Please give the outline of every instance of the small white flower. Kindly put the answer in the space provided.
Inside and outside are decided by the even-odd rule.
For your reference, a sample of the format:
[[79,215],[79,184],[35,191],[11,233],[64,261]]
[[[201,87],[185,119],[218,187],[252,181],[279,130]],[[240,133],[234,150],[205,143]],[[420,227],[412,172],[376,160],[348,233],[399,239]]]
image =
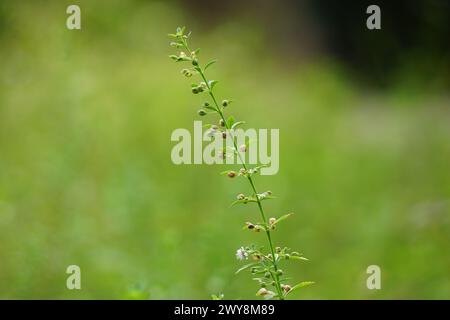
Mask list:
[[275,295],[276,294],[272,291],[268,291],[266,295],[264,295],[264,299],[267,300],[272,299]]
[[243,247],[242,247],[238,249],[236,253],[236,258],[239,260],[243,260],[248,259],[248,254]]
[[239,146],[239,151],[242,152],[246,152],[247,151],[247,147],[244,143],[243,145]]
[[211,128],[206,131],[206,136],[210,137],[214,137],[218,132],[218,130],[214,128]]
[[260,288],[256,294],[258,296],[263,296],[265,300],[272,299],[275,295],[276,294],[272,291],[270,291],[265,288]]

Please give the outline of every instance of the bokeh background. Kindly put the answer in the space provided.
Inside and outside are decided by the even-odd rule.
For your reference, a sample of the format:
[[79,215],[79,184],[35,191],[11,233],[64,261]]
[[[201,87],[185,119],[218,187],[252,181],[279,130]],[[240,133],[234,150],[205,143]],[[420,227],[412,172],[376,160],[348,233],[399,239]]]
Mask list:
[[[229,299],[255,299],[256,285],[247,274],[233,275],[239,264],[234,257],[236,248],[249,243],[265,244],[264,235],[242,231],[243,222],[257,219],[259,213],[251,206],[228,208],[237,193],[249,191],[246,181],[221,177],[224,166],[175,166],[170,159],[172,130],[192,127],[201,98],[190,95],[190,83],[179,74],[180,66],[167,59],[173,52],[166,34],[183,24],[193,31],[193,45],[202,48],[201,58],[220,60],[210,71],[211,78],[219,79],[218,96],[236,101],[229,110],[255,128],[280,128],[280,173],[256,178],[260,190],[272,190],[279,199],[265,203],[270,216],[296,212],[289,222],[282,225],[274,235],[277,243],[297,249],[311,260],[306,263],[290,263],[283,267],[296,281],[312,280],[317,283],[291,296],[297,299],[450,299],[450,105],[449,2],[442,0],[420,1],[377,1],[382,11],[382,31],[370,31],[365,28],[367,1],[118,1],[0,1],[0,298],[113,299],[139,298],[164,299],[204,299],[221,292]],[[81,5],[82,31],[66,30],[66,7],[71,4]],[[82,290],[66,290],[66,267],[72,264],[81,266]],[[366,266],[378,264],[382,271],[382,290],[366,289]]]

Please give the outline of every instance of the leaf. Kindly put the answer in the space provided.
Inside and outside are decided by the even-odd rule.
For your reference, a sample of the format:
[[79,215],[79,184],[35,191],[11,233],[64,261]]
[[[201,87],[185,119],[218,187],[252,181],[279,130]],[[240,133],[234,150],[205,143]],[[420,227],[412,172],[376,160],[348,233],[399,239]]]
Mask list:
[[233,116],[230,116],[227,121],[227,127],[230,128],[233,126],[235,120]]
[[231,127],[231,129],[235,129],[236,127],[240,125],[245,124],[245,121],[238,121],[234,123]]
[[217,109],[215,107],[211,106],[205,106],[204,108],[217,112]]
[[261,198],[260,197],[260,201],[273,199],[277,199],[276,198],[275,196],[266,196]]
[[250,263],[245,265],[238,269],[235,273],[236,274],[240,273],[240,272],[245,270],[249,268],[258,264],[258,262],[253,262],[255,263]]
[[304,281],[306,282],[302,282],[297,284],[291,288],[292,289],[288,291],[285,295],[286,296],[293,292],[293,291],[298,289],[304,287],[314,284],[316,282],[308,281]]
[[178,56],[176,55],[169,55],[169,59],[170,58],[175,61],[179,60],[178,59]]
[[205,65],[204,70],[204,71],[208,70],[206,69],[212,65],[217,62],[217,60],[213,60],[209,62]]
[[250,199],[236,200],[235,201],[231,203],[230,207],[231,207],[237,204],[246,204],[250,202],[258,202],[253,198],[248,198]]
[[288,258],[290,259],[301,260],[305,261],[309,261],[310,260],[305,257],[301,256],[294,256],[292,255]]
[[209,79],[208,84],[210,88],[210,90],[213,90],[214,86],[219,82],[216,80],[210,80]]
[[286,219],[290,216],[294,214],[295,213],[290,213],[286,214],[277,219],[274,224],[276,224],[281,221]]

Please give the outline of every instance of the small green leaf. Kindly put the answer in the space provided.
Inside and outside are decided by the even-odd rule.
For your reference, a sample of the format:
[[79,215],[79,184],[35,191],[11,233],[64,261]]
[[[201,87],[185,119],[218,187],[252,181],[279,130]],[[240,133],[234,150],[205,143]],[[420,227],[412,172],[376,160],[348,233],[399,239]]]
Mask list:
[[245,124],[245,121],[238,121],[234,123],[231,127],[231,129],[234,129],[240,125]]
[[216,108],[212,106],[205,106],[204,108],[217,112]]
[[170,58],[175,61],[179,60],[178,59],[178,56],[176,55],[169,55],[169,59]]
[[284,295],[286,296],[292,293],[293,291],[298,289],[304,287],[314,284],[316,282],[308,281],[304,281],[306,282],[302,282],[292,287],[291,290],[290,290]]
[[278,224],[277,223],[286,219],[290,216],[294,214],[293,213],[290,213],[286,214],[277,219],[274,224]]
[[230,207],[231,207],[238,204],[246,204],[250,202],[257,202],[256,199],[252,198],[247,198],[249,199],[235,200],[235,201],[231,203]]
[[240,273],[240,272],[245,270],[249,268],[258,264],[258,262],[253,262],[255,263],[250,263],[245,265],[238,269],[235,273],[236,274]]
[[301,260],[305,261],[309,261],[310,260],[305,257],[301,256],[294,256],[292,255],[288,258],[290,259]]
[[208,68],[212,65],[217,62],[217,60],[213,60],[209,62],[205,65],[204,69],[206,72],[207,68]]
[[209,83],[208,84],[211,90],[213,90],[213,89],[218,82],[217,80],[211,80],[207,82]]
[[227,121],[227,127],[230,128],[233,126],[235,120],[233,116],[230,116]]

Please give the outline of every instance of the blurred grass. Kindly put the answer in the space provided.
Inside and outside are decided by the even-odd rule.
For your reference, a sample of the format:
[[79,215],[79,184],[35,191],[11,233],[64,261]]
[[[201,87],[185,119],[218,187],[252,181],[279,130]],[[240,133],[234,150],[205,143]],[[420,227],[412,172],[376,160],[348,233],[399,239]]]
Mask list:
[[[170,160],[170,132],[179,127],[191,128],[200,99],[189,94],[189,85],[166,55],[171,53],[166,35],[179,25],[193,26],[193,41],[202,48],[202,57],[220,59],[211,71],[212,77],[220,80],[219,95],[234,99],[233,114],[257,128],[281,128],[280,174],[256,179],[260,190],[270,189],[280,198],[266,205],[270,216],[293,211],[297,214],[275,232],[276,241],[303,252],[312,261],[284,267],[295,280],[313,280],[318,284],[304,289],[294,298],[449,298],[450,290],[448,243],[450,239],[450,116],[448,92],[424,92],[400,83],[387,92],[373,92],[359,88],[332,59],[312,64],[285,61],[284,57],[268,50],[263,36],[251,21],[228,22],[205,32],[174,5],[163,2],[82,2],[82,31],[68,31],[65,27],[65,2],[49,2],[45,7],[37,3],[5,1],[1,4],[0,59],[2,63],[0,77],[0,298],[133,298],[141,295],[134,288],[135,284],[147,289],[151,298],[208,298],[211,293],[223,292],[226,298],[254,298],[255,285],[244,273],[234,277],[236,247],[255,241],[264,243],[264,237],[240,231],[243,222],[257,217],[257,211],[247,207],[227,209],[234,196],[248,187],[242,181],[222,179],[218,166],[174,166]],[[382,267],[382,291],[367,291],[365,270],[370,263]],[[82,271],[82,291],[69,291],[65,287],[67,265],[78,264]]]

